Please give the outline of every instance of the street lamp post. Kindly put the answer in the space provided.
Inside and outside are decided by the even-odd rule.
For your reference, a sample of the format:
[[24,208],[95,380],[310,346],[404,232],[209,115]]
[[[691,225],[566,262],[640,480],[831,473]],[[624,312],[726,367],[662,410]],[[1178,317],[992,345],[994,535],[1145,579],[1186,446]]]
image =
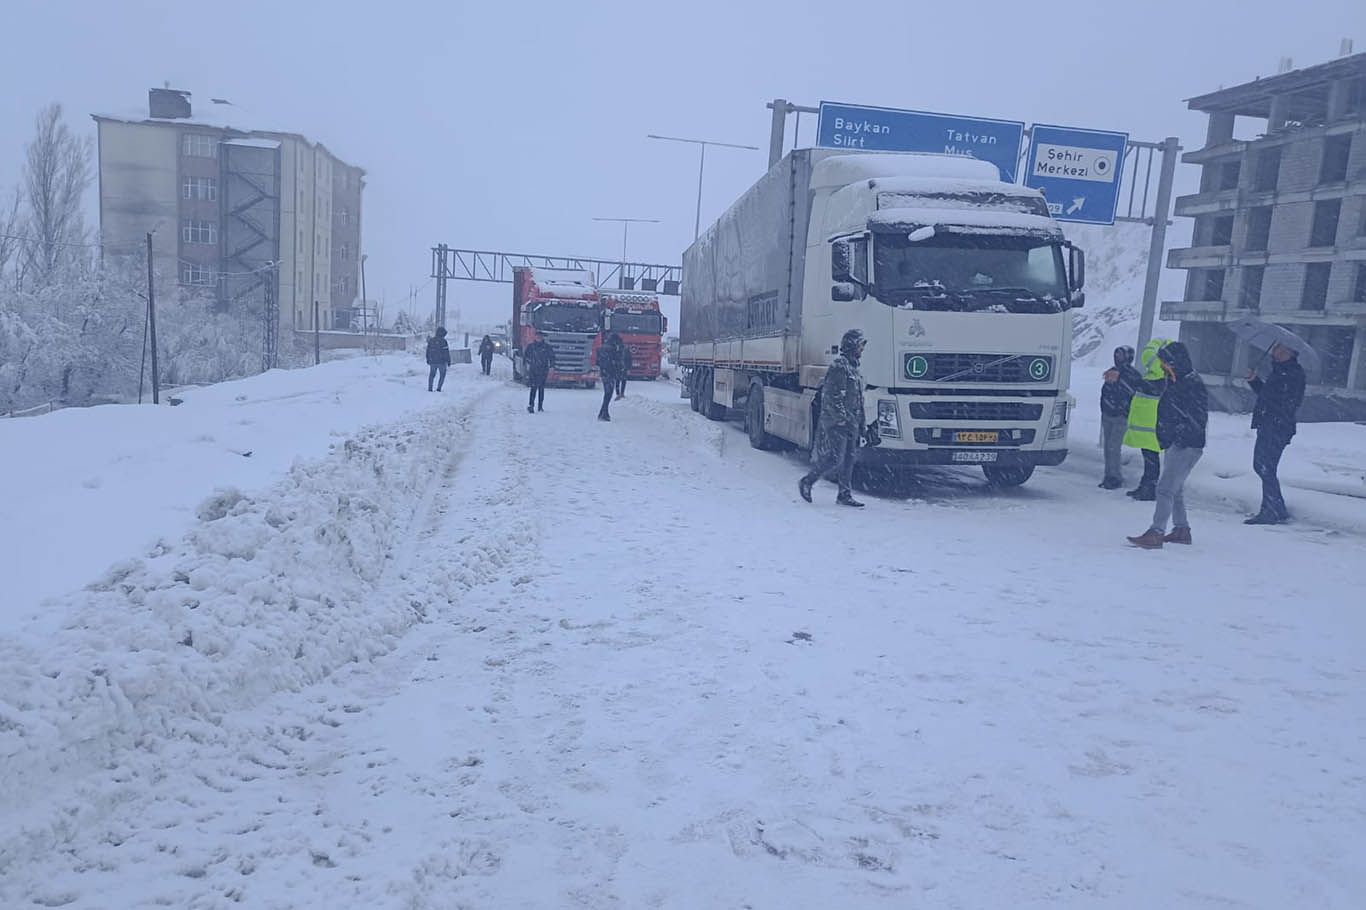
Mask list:
[[627,244],[629,227],[630,223],[660,223],[659,219],[625,218],[595,217],[591,220],[602,222],[620,222],[623,227],[623,245],[620,263],[619,284],[625,278],[627,255]]
[[647,138],[666,141],[682,142],[701,146],[699,166],[698,191],[695,225],[695,241],[700,234],[700,218],[706,146],[710,145],[720,147],[750,150],[759,150],[758,147],[753,146],[687,138],[672,137],[649,134]]

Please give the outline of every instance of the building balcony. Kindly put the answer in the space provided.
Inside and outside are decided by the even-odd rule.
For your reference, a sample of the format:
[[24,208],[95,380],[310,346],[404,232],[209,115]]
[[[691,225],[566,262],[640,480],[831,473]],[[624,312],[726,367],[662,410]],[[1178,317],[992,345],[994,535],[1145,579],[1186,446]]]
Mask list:
[[1214,268],[1228,268],[1236,264],[1231,245],[1222,245],[1173,249],[1169,251],[1167,267],[1177,269]]
[[1175,216],[1192,217],[1203,215],[1234,212],[1241,204],[1240,193],[1237,189],[1204,192],[1178,197],[1175,202],[1174,211]]
[[1180,300],[1182,301],[1162,301],[1160,308],[1160,318],[1164,321],[1189,321],[1214,322],[1256,314],[1251,310],[1238,308],[1222,300],[1208,301]]

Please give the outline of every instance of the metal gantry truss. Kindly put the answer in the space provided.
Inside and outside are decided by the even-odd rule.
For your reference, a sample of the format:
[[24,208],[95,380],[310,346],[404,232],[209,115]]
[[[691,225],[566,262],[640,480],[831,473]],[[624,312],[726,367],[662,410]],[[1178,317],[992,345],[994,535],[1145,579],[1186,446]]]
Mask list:
[[432,263],[431,276],[436,282],[436,325],[445,325],[447,296],[446,281],[453,280],[512,283],[514,267],[527,267],[586,271],[593,274],[597,287],[658,293],[663,296],[678,296],[681,285],[682,266],[629,262],[584,257],[460,249],[441,244],[432,248]]

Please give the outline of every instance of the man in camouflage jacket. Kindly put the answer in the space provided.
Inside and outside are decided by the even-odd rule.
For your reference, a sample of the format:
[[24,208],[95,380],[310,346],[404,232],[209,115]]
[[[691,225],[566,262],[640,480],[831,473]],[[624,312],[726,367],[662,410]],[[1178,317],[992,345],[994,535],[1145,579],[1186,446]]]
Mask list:
[[821,386],[819,416],[813,470],[799,480],[799,493],[805,501],[811,502],[812,486],[823,476],[835,479],[839,487],[837,503],[855,508],[864,506],[852,496],[852,474],[859,447],[865,431],[864,384],[859,370],[861,355],[867,342],[860,330],[852,329],[842,336],[839,354],[830,365]]

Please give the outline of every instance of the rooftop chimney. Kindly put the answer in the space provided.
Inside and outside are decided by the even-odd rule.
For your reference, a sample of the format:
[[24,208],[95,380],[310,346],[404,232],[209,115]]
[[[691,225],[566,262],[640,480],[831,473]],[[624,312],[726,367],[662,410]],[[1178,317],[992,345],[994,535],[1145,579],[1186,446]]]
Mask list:
[[160,119],[187,119],[192,116],[190,100],[191,92],[164,88],[151,88],[149,92],[149,114],[151,118]]
[[1349,38],[1342,38],[1340,46],[1340,56],[1343,57],[1351,56],[1353,52],[1353,39]]
[[1293,70],[1293,59],[1289,56],[1280,58],[1280,61],[1278,69],[1278,74],[1282,74],[1287,73]]

